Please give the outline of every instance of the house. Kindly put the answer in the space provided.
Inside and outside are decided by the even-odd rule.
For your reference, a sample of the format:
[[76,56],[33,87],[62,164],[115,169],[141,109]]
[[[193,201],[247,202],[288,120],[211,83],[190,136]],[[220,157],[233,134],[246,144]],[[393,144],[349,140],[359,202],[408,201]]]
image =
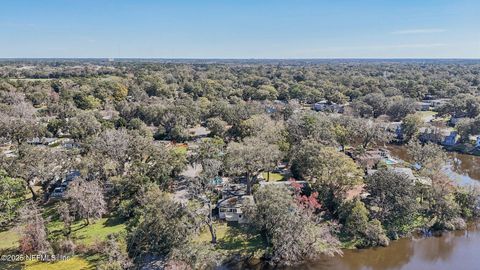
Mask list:
[[210,133],[210,132],[206,127],[200,126],[195,126],[197,127],[190,128],[188,131],[191,136],[197,138],[202,138],[207,137]]
[[430,106],[433,108],[438,108],[448,103],[449,103],[450,99],[445,98],[443,99],[435,99],[428,101],[430,102]]
[[458,140],[458,132],[448,128],[440,128],[433,127],[429,128],[424,128],[424,129],[419,132],[421,132],[419,138],[422,142],[431,142],[440,144],[446,146],[452,146],[456,144]]
[[224,199],[236,196],[242,196],[246,195],[247,186],[244,184],[228,184],[230,185],[225,185],[222,190],[222,199]]
[[[413,170],[409,168],[399,167],[389,169],[396,173],[404,175],[412,184],[419,183],[425,185],[430,185],[432,184],[432,180],[430,178],[426,177],[418,177],[414,175]],[[376,173],[379,170],[367,170],[367,175],[370,176]]]
[[7,151],[3,151],[3,155],[5,155],[5,157],[10,158],[17,157],[17,154],[12,150],[5,150]]
[[29,144],[36,145],[40,145],[42,144],[41,139],[42,138],[36,137],[30,140],[27,140],[28,145]]
[[65,132],[61,131],[63,130],[59,130],[56,135],[59,137],[64,138],[72,136],[69,134],[71,133]]
[[277,109],[275,107],[271,106],[267,106],[265,109],[266,113],[271,114],[273,114],[277,112]]
[[76,170],[71,170],[73,171],[68,172],[66,176],[62,181],[60,185],[60,188],[62,188],[65,190],[67,189],[69,184],[73,181],[81,176],[81,175],[80,171]]
[[399,140],[403,140],[402,122],[388,122],[388,123],[384,125],[384,126],[388,132],[389,131],[395,134],[395,138]]
[[458,132],[456,131],[451,131],[449,135],[445,136],[441,143],[446,146],[452,146],[456,144],[457,142]]
[[393,160],[390,156],[389,151],[385,149],[380,149],[376,150],[370,150],[357,155],[355,154],[350,154],[355,161],[362,167],[367,169],[368,170],[373,168],[382,160],[389,164],[389,160],[393,161]]
[[432,184],[432,179],[431,179],[428,177],[417,177],[416,182],[424,185],[428,185],[431,186]]
[[103,120],[110,120],[118,116],[120,114],[115,110],[110,108],[108,109],[99,111],[99,113]]
[[42,145],[51,146],[55,144],[59,143],[59,139],[57,138],[47,138],[43,137],[43,138],[36,137],[32,139],[27,141],[27,143],[34,145]]
[[318,102],[313,105],[313,109],[316,111],[329,112],[343,113],[343,105],[336,104],[336,103],[325,100]]
[[50,146],[54,145],[58,143],[59,143],[59,139],[57,138],[43,138],[43,144]]
[[409,181],[410,180],[413,183],[419,183],[425,185],[430,185],[432,184],[432,180],[430,178],[426,177],[418,177],[413,174],[413,170],[409,168],[393,168],[392,170],[397,173],[405,175]]
[[443,139],[447,136],[448,136],[448,132],[443,129],[438,128],[434,127],[426,127],[420,129],[420,133],[419,137],[420,141],[425,142],[441,143]]
[[429,102],[425,102],[421,101],[423,102],[415,102],[415,106],[416,110],[421,111],[426,111],[430,110],[431,103]]
[[466,117],[454,117],[452,116],[449,121],[450,125],[454,126],[459,122],[462,120],[467,119]]
[[382,158],[379,152],[380,151],[368,151],[361,155],[359,155],[354,157],[354,160],[361,166],[367,169],[371,169],[375,167]]
[[73,139],[65,139],[62,141],[62,145],[65,149],[69,149],[80,148],[80,144],[75,142]]
[[285,107],[287,103],[284,101],[278,100],[274,100],[273,103],[267,104],[266,103],[265,110],[268,114],[272,114],[282,110],[280,109]]
[[420,102],[416,102],[416,106],[417,110],[421,110],[424,111],[429,110],[432,108],[437,108],[442,106],[446,104],[451,100],[446,98],[438,99],[433,99],[433,97],[426,96],[425,99]]
[[417,179],[413,173],[413,170],[409,168],[397,167],[399,168],[392,168],[392,169],[395,173],[402,174],[407,177],[407,179],[413,182],[415,182]]
[[246,220],[244,216],[243,207],[248,204],[254,202],[253,196],[249,195],[238,196],[232,197],[222,200],[216,205],[219,210],[219,218],[228,221],[226,222],[231,222],[246,223]]

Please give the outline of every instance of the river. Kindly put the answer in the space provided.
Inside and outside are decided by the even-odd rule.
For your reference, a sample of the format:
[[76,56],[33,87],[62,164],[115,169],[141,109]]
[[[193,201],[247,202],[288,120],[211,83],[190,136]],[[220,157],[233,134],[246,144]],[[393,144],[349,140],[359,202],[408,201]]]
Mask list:
[[396,241],[392,241],[388,247],[383,247],[358,250],[345,250],[343,256],[324,258],[318,262],[313,262],[300,266],[294,269],[303,269],[322,270],[326,269],[337,270],[414,270],[449,270],[454,269],[469,270],[480,269],[480,229],[475,225],[471,225],[467,231],[446,232],[437,237],[418,237],[404,238]]
[[[382,247],[357,250],[344,250],[343,256],[327,257],[323,258],[317,262],[308,262],[302,265],[286,269],[291,270],[298,269],[317,270],[441,270],[457,269],[462,270],[475,270],[480,269],[480,224],[472,224],[465,231],[445,232],[439,236],[429,237],[416,236],[392,241],[388,247]],[[448,152],[449,164],[443,169],[458,185],[480,185],[480,157],[456,153]],[[408,161],[408,156],[405,147],[392,145],[388,147],[393,157]],[[268,269],[265,265],[260,264],[250,269]]]
[[[448,165],[443,168],[444,172],[453,180],[458,184],[463,185],[480,185],[480,157],[471,155],[464,154],[453,152],[446,152],[449,159]],[[402,160],[408,161],[409,159],[406,148],[406,146],[390,145],[387,147],[390,151],[392,156],[398,158]]]
[[344,250],[342,256],[329,257],[325,257],[315,262],[310,262],[293,267],[285,268],[272,268],[260,263],[250,268],[246,267],[236,268],[235,269],[269,270],[274,269],[294,270],[298,269],[307,270],[450,270],[454,269],[463,270],[476,270],[480,269],[480,226],[471,224],[465,231],[445,232],[440,236],[426,237],[416,237],[404,238],[394,241],[387,247],[383,247],[355,250]]
[[[319,262],[305,264],[297,269],[310,269],[321,270],[325,269],[340,270],[388,270],[392,269],[399,270],[445,270],[456,269],[469,270],[480,269],[480,230],[479,225],[470,225],[466,231],[446,232],[440,236],[432,237],[410,237],[391,242],[391,246],[358,250],[344,250],[344,256],[324,258]],[[480,181],[480,157],[452,152],[448,152],[449,165],[444,168],[445,173],[460,185],[478,185]],[[389,146],[392,156],[408,161],[408,156],[405,147],[399,146]]]

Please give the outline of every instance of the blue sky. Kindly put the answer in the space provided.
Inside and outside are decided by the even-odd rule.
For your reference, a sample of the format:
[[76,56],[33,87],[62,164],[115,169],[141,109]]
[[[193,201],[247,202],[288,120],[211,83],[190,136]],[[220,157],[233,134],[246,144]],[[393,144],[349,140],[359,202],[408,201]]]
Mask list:
[[0,0],[0,57],[100,57],[185,58],[480,58],[480,1],[475,0],[265,0],[62,0]]

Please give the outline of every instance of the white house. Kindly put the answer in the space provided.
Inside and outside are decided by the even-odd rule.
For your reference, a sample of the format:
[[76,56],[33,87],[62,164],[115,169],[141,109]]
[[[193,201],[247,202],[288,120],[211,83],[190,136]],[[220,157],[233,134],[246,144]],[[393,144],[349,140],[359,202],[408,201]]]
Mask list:
[[313,105],[313,109],[316,111],[330,112],[343,113],[343,106],[326,100],[324,100],[319,102],[318,102]]
[[217,206],[219,210],[219,218],[228,221],[232,222],[245,223],[246,220],[243,214],[243,207],[248,203],[253,203],[253,196],[249,195],[245,195],[243,196],[233,197],[220,201]]

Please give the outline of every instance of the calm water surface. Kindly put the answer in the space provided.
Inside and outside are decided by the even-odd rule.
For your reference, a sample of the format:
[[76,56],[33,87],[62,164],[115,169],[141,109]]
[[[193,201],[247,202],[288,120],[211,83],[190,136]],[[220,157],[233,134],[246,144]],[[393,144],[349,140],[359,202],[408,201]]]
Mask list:
[[424,238],[406,238],[391,242],[390,246],[381,248],[375,248],[360,250],[346,250],[342,257],[338,256],[329,258],[325,258],[319,262],[314,262],[299,266],[294,269],[302,269],[321,270],[325,269],[340,270],[416,270],[447,270],[456,269],[461,270],[480,269],[480,228],[476,225],[471,225],[469,229],[465,231],[449,232],[445,233],[441,236]]
[[[467,185],[471,184],[480,185],[480,157],[478,156],[469,155],[453,152],[448,152],[447,154],[449,158],[449,165],[444,168],[445,173],[453,179],[456,183],[463,185]],[[399,158],[403,160],[408,161],[408,156],[406,148],[407,147],[394,145],[390,145],[387,147],[391,152],[392,156]]]
[[[472,225],[465,231],[448,232],[436,237],[416,237],[406,238],[391,242],[389,247],[373,248],[361,250],[345,250],[344,255],[331,258],[325,258],[319,262],[302,265],[299,269],[321,270],[325,269],[340,270],[388,270],[392,269],[399,270],[447,270],[456,269],[461,270],[480,269],[480,230],[479,225]],[[450,152],[448,156],[450,160],[444,171],[460,185],[480,184],[480,157]],[[404,160],[408,160],[407,152],[404,146],[388,146],[393,156]]]

